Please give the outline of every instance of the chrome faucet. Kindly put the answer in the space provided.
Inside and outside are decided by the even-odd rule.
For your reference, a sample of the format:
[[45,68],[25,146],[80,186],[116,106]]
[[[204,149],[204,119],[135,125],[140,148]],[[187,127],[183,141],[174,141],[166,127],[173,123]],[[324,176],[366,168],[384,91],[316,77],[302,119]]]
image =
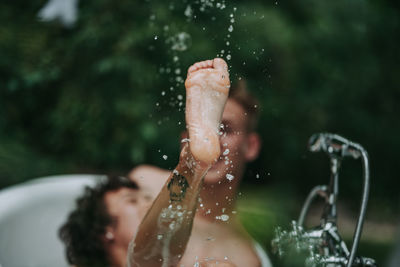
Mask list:
[[[293,247],[298,251],[308,251],[305,265],[311,267],[331,267],[376,266],[375,260],[369,258],[356,256],[364,222],[370,185],[370,179],[368,155],[365,149],[359,144],[350,141],[336,134],[326,133],[319,133],[311,136],[308,146],[311,152],[317,152],[322,151],[326,153],[330,160],[330,169],[331,175],[329,185],[319,185],[313,188],[306,199],[297,222],[293,221],[291,230],[285,232],[278,227],[275,232],[275,237],[272,242],[273,249],[282,257],[288,248]],[[352,248],[349,250],[340,235],[337,226],[337,202],[339,187],[339,171],[341,166],[341,162],[345,157],[350,157],[356,159],[361,158],[363,167],[363,172],[364,180],[360,211],[353,238]],[[304,228],[304,221],[308,213],[311,203],[315,200],[317,196],[323,197],[325,203],[320,225],[308,230]]]

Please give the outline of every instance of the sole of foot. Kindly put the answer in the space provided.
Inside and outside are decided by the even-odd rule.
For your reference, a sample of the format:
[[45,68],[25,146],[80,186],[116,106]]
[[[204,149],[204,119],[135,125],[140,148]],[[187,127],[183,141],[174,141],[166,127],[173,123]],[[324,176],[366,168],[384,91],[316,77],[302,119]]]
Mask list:
[[190,150],[195,159],[208,164],[214,163],[219,157],[221,152],[219,139],[220,123],[225,104],[228,96],[230,85],[228,67],[225,61],[219,58],[198,62],[192,65],[188,70],[187,78],[185,83],[186,91],[186,110],[185,114],[187,127],[189,133],[190,145]]

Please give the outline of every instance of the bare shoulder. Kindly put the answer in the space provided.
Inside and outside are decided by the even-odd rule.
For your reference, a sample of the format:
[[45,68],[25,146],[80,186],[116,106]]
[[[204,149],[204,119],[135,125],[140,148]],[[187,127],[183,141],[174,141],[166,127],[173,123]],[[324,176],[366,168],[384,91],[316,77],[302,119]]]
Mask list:
[[229,261],[225,260],[219,260],[221,261],[215,260],[210,260],[206,261],[207,260],[199,262],[199,267],[234,267],[238,266]]
[[[207,236],[202,233],[197,234],[195,230],[189,241],[188,246],[183,257],[182,262],[186,266],[193,266],[193,261],[197,259],[201,260],[205,263],[211,264],[210,266],[240,266],[257,267],[261,266],[260,261],[254,249],[252,241],[237,233],[229,231],[225,228],[224,230],[211,224]],[[219,259],[224,261],[217,261],[213,262],[206,259]],[[219,265],[223,263],[228,265]],[[209,265],[199,265],[202,266],[207,266]],[[218,263],[218,265],[211,265]]]
[[155,166],[142,164],[136,167],[129,172],[128,178],[136,182],[139,186],[142,189],[150,191],[153,194],[157,195],[168,178],[171,172],[168,170],[162,169]]
[[151,165],[143,164],[134,168],[129,172],[128,176],[129,178],[138,179],[140,176],[152,178],[157,178],[164,177],[165,179],[169,177],[170,171]]

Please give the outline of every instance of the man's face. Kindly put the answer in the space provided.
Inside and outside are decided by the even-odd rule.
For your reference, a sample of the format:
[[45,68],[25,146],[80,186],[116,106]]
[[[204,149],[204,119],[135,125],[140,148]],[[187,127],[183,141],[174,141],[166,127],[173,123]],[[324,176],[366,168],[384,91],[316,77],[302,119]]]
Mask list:
[[112,227],[113,241],[118,245],[128,247],[130,241],[138,228],[141,221],[152,203],[152,196],[146,195],[138,189],[120,188],[120,189],[106,193],[104,199],[108,212],[111,217],[116,219]]
[[112,240],[113,244],[119,247],[127,249],[129,244],[137,230],[142,220],[170,174],[170,172],[148,165],[141,165],[130,172],[127,177],[138,185],[138,189],[134,189],[123,187],[117,190],[107,192],[104,197],[104,201],[106,205],[108,213],[115,221],[112,225],[108,226],[113,235]]
[[240,179],[243,171],[247,161],[246,156],[246,150],[248,134],[246,124],[247,116],[243,107],[234,100],[228,98],[222,117],[222,123],[224,127],[222,133],[220,141],[221,147],[221,155],[218,161],[209,171],[205,178],[204,182],[210,184],[227,180],[227,174],[229,179]]

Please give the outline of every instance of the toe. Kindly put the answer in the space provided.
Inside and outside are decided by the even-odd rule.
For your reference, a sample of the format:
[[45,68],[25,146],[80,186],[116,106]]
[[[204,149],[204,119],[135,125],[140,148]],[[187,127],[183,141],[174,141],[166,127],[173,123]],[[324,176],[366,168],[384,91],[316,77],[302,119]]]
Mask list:
[[228,67],[226,63],[223,59],[219,58],[215,58],[213,61],[213,67],[216,69],[227,70]]
[[188,74],[189,73],[193,72],[197,70],[196,64],[195,64],[191,66],[190,66],[188,70]]
[[206,61],[201,61],[194,64],[188,69],[188,73],[191,73],[200,69],[208,68],[212,68],[214,64],[214,61],[212,60],[204,60]]
[[195,69],[198,70],[202,68],[203,68],[203,66],[202,61],[200,62],[198,62],[193,65],[197,68]]
[[207,68],[209,68],[213,67],[213,60],[209,60],[205,61],[205,62],[207,66]]
[[202,62],[198,62],[194,64],[189,68],[188,72],[191,73],[189,72],[194,72],[202,68],[203,68]]

